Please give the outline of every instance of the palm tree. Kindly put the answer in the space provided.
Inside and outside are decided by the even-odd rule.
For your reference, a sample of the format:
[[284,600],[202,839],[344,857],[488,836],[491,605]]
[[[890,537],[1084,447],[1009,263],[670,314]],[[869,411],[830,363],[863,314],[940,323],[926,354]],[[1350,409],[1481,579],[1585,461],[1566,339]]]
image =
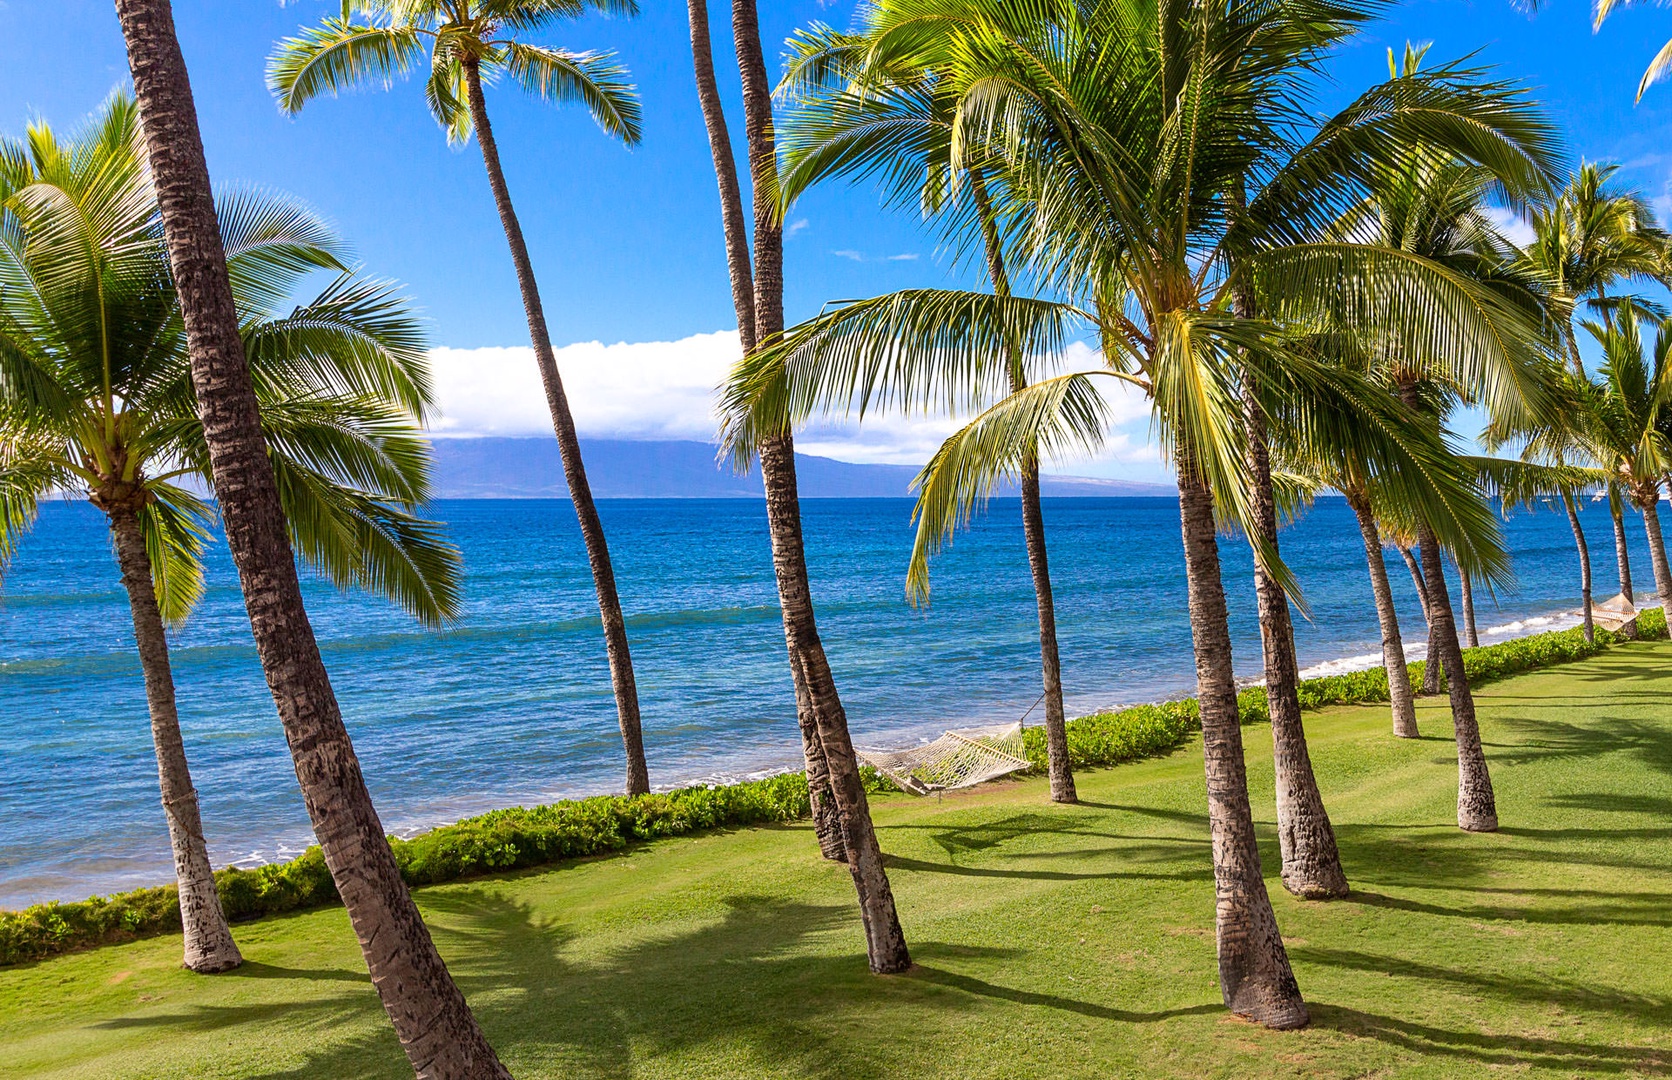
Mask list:
[[1394,736],[1404,738],[1419,737],[1407,662],[1383,552],[1386,541],[1381,533],[1366,482],[1362,478],[1361,469],[1334,473],[1330,482],[1342,492],[1353,511],[1361,533],[1381,633],[1384,668],[1388,678]]
[[418,65],[427,49],[431,68],[424,92],[432,114],[456,146],[475,134],[516,272],[532,343],[571,496],[586,548],[600,611],[626,762],[625,791],[630,795],[649,792],[637,691],[626,629],[604,530],[589,486],[572,415],[555,358],[531,259],[509,194],[483,92],[483,83],[505,75],[544,101],[582,103],[605,132],[632,147],[640,140],[639,105],[625,70],[608,55],[531,44],[521,38],[590,11],[626,15],[637,14],[636,0],[361,0],[343,5],[343,13],[280,43],[270,61],[267,80],[283,111],[294,115],[312,98],[369,82],[387,82]]
[[[1076,303],[920,289],[834,309],[744,360],[728,382],[727,405],[737,427],[776,425],[828,406],[827,386],[843,386],[872,363],[929,370],[934,352],[957,352],[969,377],[950,392],[990,386],[1007,341],[1019,341],[1042,373],[984,410],[942,446],[920,477],[914,570],[1000,476],[1014,473],[1028,456],[1098,446],[1107,424],[1097,380],[1116,379],[1147,393],[1179,483],[1215,859],[1222,994],[1233,1010],[1276,1028],[1307,1020],[1262,879],[1246,783],[1216,536],[1218,516],[1244,524],[1274,577],[1292,592],[1289,572],[1252,528],[1240,376],[1253,378],[1274,429],[1362,453],[1379,479],[1433,505],[1451,540],[1469,550],[1469,529],[1453,529],[1457,515],[1480,516],[1479,499],[1454,507],[1436,474],[1457,469],[1436,435],[1350,370],[1297,355],[1289,327],[1319,323],[1376,330],[1437,364],[1429,329],[1439,323],[1474,362],[1519,382],[1519,349],[1502,351],[1537,332],[1490,293],[1403,252],[1349,243],[1297,241],[1322,229],[1389,155],[1388,131],[1410,122],[1490,157],[1512,185],[1533,182],[1548,133],[1509,95],[1451,71],[1372,91],[1314,131],[1291,128],[1314,61],[1363,17],[1354,10],[1176,3],[1145,13],[1119,3],[1061,0],[1018,6],[994,0],[896,0],[867,10],[868,64],[886,72],[913,62],[948,74],[955,121],[972,158],[1000,155],[1029,265]],[[1061,345],[1077,325],[1096,329],[1106,367],[1061,373]],[[1239,315],[1231,299],[1249,281],[1264,318]],[[1243,207],[1228,196],[1252,174],[1266,179]],[[939,62],[943,53],[970,57],[958,66]]]
[[[26,140],[0,143],[0,344],[28,381],[0,381],[0,557],[10,551],[49,491],[81,493],[106,513],[128,595],[145,679],[163,799],[181,898],[186,968],[202,972],[224,971],[241,961],[217,898],[176,711],[164,625],[184,621],[202,592],[201,549],[211,512],[181,481],[213,485],[190,382],[189,362],[131,96],[116,95],[78,138],[62,143],[46,125],[32,126]],[[244,197],[221,203],[221,226],[247,353],[259,382],[263,422],[294,542],[308,561],[339,582],[381,587],[433,625],[456,612],[458,554],[411,512],[427,495],[428,454],[415,426],[430,402],[424,343],[416,322],[389,288],[349,272],[328,229],[297,207],[272,198]],[[339,275],[314,301],[284,315],[278,308],[310,269]]]
[[1653,341],[1644,341],[1640,326],[1645,314],[1632,302],[1626,301],[1604,322],[1587,320],[1583,325],[1603,349],[1601,380],[1594,388],[1592,415],[1595,421],[1590,438],[1592,453],[1611,473],[1643,515],[1656,585],[1664,609],[1672,612],[1672,583],[1658,513],[1662,482],[1672,465],[1672,440],[1668,437],[1666,421],[1672,414],[1672,320],[1658,320]]
[[[257,650],[282,722],[313,827],[381,998],[415,1071],[438,1080],[508,1078],[437,950],[404,882],[375,811],[306,614],[274,465],[262,430],[256,382],[246,354],[187,73],[167,0],[118,0],[117,4],[172,273],[178,293],[199,417],[229,548],[238,569]],[[18,366],[6,355],[6,379]]]
[[[1639,194],[1618,190],[1611,182],[1617,166],[1585,163],[1574,173],[1557,199],[1532,209],[1528,217],[1535,239],[1517,254],[1518,270],[1545,295],[1547,309],[1576,378],[1584,379],[1584,368],[1574,331],[1574,319],[1581,304],[1605,313],[1612,306],[1607,292],[1622,282],[1666,280],[1670,241]],[[1561,496],[1580,555],[1584,585],[1583,616],[1588,641],[1593,635],[1588,547],[1571,491],[1562,491]],[[1622,503],[1615,485],[1608,485],[1622,595],[1632,600]],[[1533,432],[1536,455],[1559,464],[1574,447],[1564,425],[1558,424]]]
[[[886,201],[897,206],[917,206],[937,220],[951,242],[977,248],[995,296],[1011,296],[1011,277],[991,186],[1000,179],[1002,164],[997,159],[967,165],[953,175],[951,100],[936,91],[937,73],[916,67],[878,75],[855,62],[864,51],[865,39],[819,26],[798,35],[796,52],[779,90],[797,105],[782,127],[783,169],[779,188],[780,213],[818,182],[841,176],[861,178],[880,172],[889,180]],[[1055,802],[1077,802],[1068,748],[1053,597],[1040,494],[1038,454],[1023,460],[1019,472],[1024,539],[1035,595],[1038,620],[1050,797]],[[861,415],[872,397],[893,401],[906,410],[933,409],[937,401],[916,399],[921,384],[870,385],[859,392]],[[1005,393],[1027,386],[1028,370],[1018,342],[1007,340],[996,366],[1003,371]],[[927,578],[919,577],[908,583],[914,600],[927,597]],[[955,382],[958,375],[945,371],[932,377]]]
[[[808,765],[809,787],[818,799],[826,782],[840,833],[840,852],[848,864],[860,905],[870,968],[875,974],[898,973],[911,966],[838,691],[817,631],[801,529],[791,428],[783,423],[760,428],[733,443],[739,457],[757,456],[763,480],[776,579]],[[733,37],[743,88],[745,123],[754,206],[754,263],[750,268],[735,166],[713,73],[706,4],[701,0],[688,0],[699,93],[719,181],[729,269],[745,358],[783,332],[782,234],[775,215],[776,161],[770,85],[764,61],[755,0],[733,0]],[[836,846],[820,839],[827,858]]]

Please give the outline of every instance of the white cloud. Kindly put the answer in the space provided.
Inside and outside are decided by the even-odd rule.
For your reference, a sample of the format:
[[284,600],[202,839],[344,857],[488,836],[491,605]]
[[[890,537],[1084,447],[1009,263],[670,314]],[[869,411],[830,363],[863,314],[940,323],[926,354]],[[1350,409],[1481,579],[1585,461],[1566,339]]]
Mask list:
[[865,261],[862,253],[858,251],[849,249],[843,249],[841,250],[834,250],[830,253],[837,257],[857,262]]
[[1532,226],[1509,209],[1500,207],[1486,207],[1486,215],[1509,240],[1520,247],[1526,247],[1534,241],[1536,234]]
[[[556,350],[557,365],[580,433],[587,437],[712,440],[716,434],[715,392],[740,352],[736,331],[723,331],[667,342],[573,344]],[[439,409],[431,430],[438,436],[542,436],[551,434],[550,419],[531,347],[432,350],[431,359]],[[893,412],[867,415],[862,425],[846,417],[814,424],[797,437],[800,451],[854,462],[923,464],[963,421],[943,415],[904,416]],[[1102,380],[1113,423],[1105,448],[1094,460],[1079,458],[1048,463],[1047,471],[1112,476],[1151,474],[1158,459],[1148,440],[1148,406],[1141,394],[1114,380]],[[1090,370],[1100,365],[1096,351],[1074,342],[1064,356],[1065,370]]]
[[786,240],[792,239],[800,233],[809,227],[809,220],[805,218],[799,218],[786,225],[782,232],[783,238]]

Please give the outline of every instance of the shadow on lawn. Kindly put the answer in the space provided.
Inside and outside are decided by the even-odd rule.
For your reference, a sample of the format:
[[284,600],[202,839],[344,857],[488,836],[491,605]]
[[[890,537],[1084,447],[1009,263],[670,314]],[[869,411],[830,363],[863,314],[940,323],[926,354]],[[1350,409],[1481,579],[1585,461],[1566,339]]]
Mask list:
[[1446,1029],[1330,1004],[1308,1002],[1314,1027],[1334,1030],[1359,1038],[1370,1038],[1430,1060],[1452,1058],[1460,1060],[1459,1070],[1472,1071],[1482,1066],[1572,1070],[1576,1076],[1621,1073],[1660,1075],[1672,1062],[1672,1051],[1650,1046],[1620,1046],[1536,1036],[1499,1035]]
[[[632,1076],[637,1061],[711,1046],[724,1062],[723,1072],[742,1075],[776,1072],[832,1080],[895,1077],[915,1063],[897,1057],[922,1053],[922,1046],[853,1038],[854,1024],[869,1014],[914,1010],[930,1015],[990,1007],[993,1001],[1017,1003],[1121,1022],[1147,1022],[1220,1010],[1216,1004],[1150,1013],[1125,1011],[1061,996],[1014,989],[933,966],[920,966],[904,978],[879,978],[868,973],[861,951],[833,957],[802,948],[809,938],[833,931],[856,931],[852,908],[846,905],[818,906],[766,897],[728,896],[723,919],[695,931],[636,942],[593,961],[578,964],[567,954],[574,936],[562,926],[542,921],[488,886],[430,894],[424,901],[437,940],[448,954],[470,953],[452,967],[494,1045],[514,1070],[578,1076]],[[269,1076],[280,1078],[410,1075],[390,1033],[379,1022],[374,1032],[355,1038],[315,1041],[305,1065]],[[281,1020],[320,1027],[376,1012],[377,1002],[369,993],[313,1003]],[[198,1015],[159,1017],[150,1021],[203,1027],[275,1018],[272,1009],[198,1010]],[[1013,950],[913,943],[919,959],[1004,958]]]

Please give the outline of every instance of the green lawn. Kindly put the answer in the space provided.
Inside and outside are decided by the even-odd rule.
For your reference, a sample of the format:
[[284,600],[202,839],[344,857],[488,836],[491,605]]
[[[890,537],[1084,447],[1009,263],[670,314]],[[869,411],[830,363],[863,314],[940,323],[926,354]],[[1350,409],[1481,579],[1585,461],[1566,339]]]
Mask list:
[[[1423,741],[1393,740],[1384,706],[1309,714],[1312,750],[1355,892],[1349,900],[1314,905],[1290,899],[1276,882],[1269,729],[1245,729],[1273,899],[1315,1022],[1304,1032],[1270,1033],[1230,1017],[1219,1004],[1213,951],[1211,871],[1199,750],[1080,776],[1081,807],[1050,807],[1043,779],[990,786],[941,801],[884,798],[874,804],[917,971],[899,978],[870,977],[846,871],[818,861],[808,828],[764,828],[658,842],[624,856],[420,890],[425,917],[494,1043],[518,1077],[1249,1077],[1664,1076],[1672,1066],[1672,643],[1627,645],[1595,659],[1490,685],[1478,695],[1503,831],[1469,836],[1454,828],[1455,765],[1443,705],[1422,708]],[[153,939],[0,970],[0,1072],[9,1077],[410,1077],[339,908],[237,926],[248,963],[228,976],[194,977],[178,968],[178,938]]]

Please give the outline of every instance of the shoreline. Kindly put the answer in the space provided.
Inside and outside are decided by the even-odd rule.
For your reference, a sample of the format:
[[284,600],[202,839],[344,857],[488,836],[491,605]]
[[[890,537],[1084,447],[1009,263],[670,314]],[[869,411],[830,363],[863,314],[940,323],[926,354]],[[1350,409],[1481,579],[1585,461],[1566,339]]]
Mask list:
[[[492,795],[463,795],[437,799],[426,812],[405,815],[384,827],[387,834],[405,841],[495,810],[542,806],[564,801],[619,794],[607,784],[505,790]],[[663,794],[693,787],[718,787],[761,780],[801,770],[802,761],[798,746],[789,741],[782,747],[766,748],[746,761],[735,758],[715,768],[699,768],[699,761],[686,761],[687,768],[665,770],[676,780],[653,785],[652,793]],[[972,709],[964,717],[907,723],[855,739],[864,749],[899,748],[926,743],[950,728],[1003,720],[1004,715],[996,709]],[[1481,628],[1482,646],[1578,627],[1583,619],[1578,608],[1563,608]],[[300,856],[315,842],[312,833],[281,836],[235,857],[216,861],[217,866],[248,870],[287,862]],[[1382,667],[1380,651],[1345,655],[1300,669],[1302,680],[1345,674]],[[73,875],[56,876],[55,887],[30,894],[10,910],[19,910],[36,904],[79,901],[98,885],[70,885]],[[88,882],[107,882],[109,894],[166,884],[166,866],[155,873],[148,869],[106,876],[95,873],[86,875]],[[1186,692],[1147,701],[1107,703],[1080,715],[1089,716],[1191,696]],[[1425,639],[1406,645],[1407,662],[1423,660],[1427,651]],[[1263,685],[1263,678],[1238,679],[1239,688]],[[1638,592],[1639,604],[1659,600],[1653,592]],[[21,878],[5,890],[11,892],[31,879]],[[1035,708],[1028,717],[1035,720],[1040,713]]]

